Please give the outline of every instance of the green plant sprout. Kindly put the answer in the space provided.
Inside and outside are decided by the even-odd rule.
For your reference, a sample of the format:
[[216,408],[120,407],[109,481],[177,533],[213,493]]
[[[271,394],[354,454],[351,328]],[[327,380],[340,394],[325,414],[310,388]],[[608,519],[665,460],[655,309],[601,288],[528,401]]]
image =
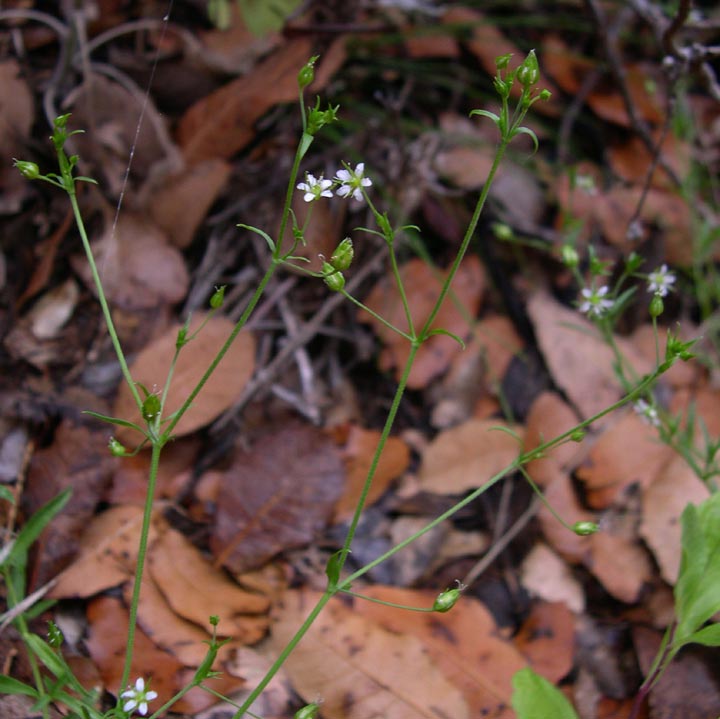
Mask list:
[[[518,67],[510,69],[510,55],[499,57],[494,85],[502,103],[499,114],[475,109],[470,115],[491,120],[500,134],[494,160],[459,248],[427,319],[419,327],[413,322],[410,303],[401,278],[395,240],[405,228],[393,226],[387,215],[376,207],[369,193],[372,183],[363,163],[341,167],[332,179],[308,174],[299,179],[300,165],[319,131],[337,120],[338,107],[304,107],[304,90],[313,80],[315,57],[298,72],[302,130],[289,176],[277,240],[261,229],[247,224],[237,225],[264,238],[269,250],[268,267],[222,348],[177,411],[165,416],[167,396],[179,354],[187,350],[202,329],[188,336],[188,323],[178,332],[175,353],[160,394],[134,382],[115,329],[76,198],[76,183],[93,181],[73,174],[79,158],[66,155],[65,142],[77,131],[67,132],[68,114],[56,118],[52,137],[61,173],[42,175],[36,164],[17,160],[15,164],[28,179],[47,181],[68,194],[115,352],[143,423],[91,413],[102,421],[136,430],[142,438],[137,448],[128,449],[112,438],[108,448],[115,456],[129,456],[148,444],[152,452],[129,615],[129,626],[122,675],[114,708],[102,712],[96,694],[83,688],[60,653],[61,636],[54,626],[47,641],[29,631],[27,621],[48,606],[42,603],[11,616],[27,648],[34,686],[0,675],[0,692],[29,695],[35,702],[35,709],[47,718],[52,702],[63,703],[77,719],[126,719],[135,711],[145,715],[156,696],[149,677],[130,678],[140,593],[144,574],[152,510],[161,454],[175,428],[250,317],[276,270],[283,265],[291,265],[318,279],[366,312],[371,310],[345,289],[345,272],[351,270],[354,257],[353,240],[345,238],[317,273],[304,268],[296,249],[303,243],[308,220],[300,227],[290,205],[297,190],[310,205],[333,195],[367,205],[378,228],[358,228],[383,239],[409,328],[406,332],[370,312],[409,342],[410,350],[342,546],[328,559],[326,590],[262,679],[241,704],[235,704],[235,719],[255,715],[249,710],[328,603],[340,593],[371,599],[353,591],[355,581],[461,510],[509,474],[524,470],[527,464],[549,450],[567,441],[582,441],[585,429],[602,417],[627,404],[647,401],[658,378],[677,362],[692,359],[692,342],[683,342],[669,333],[664,356],[659,357],[654,370],[641,378],[622,373],[624,397],[569,430],[525,453],[418,531],[349,575],[344,570],[378,465],[395,420],[418,350],[432,336],[441,332],[463,342],[448,331],[432,327],[474,236],[496,172],[510,143],[519,135],[529,135],[537,149],[537,136],[522,124],[533,103],[549,98],[547,90],[538,91],[539,70],[536,55],[531,51]],[[649,690],[682,645],[692,642],[720,645],[720,632],[704,625],[720,605],[708,587],[719,585],[720,499],[688,510],[683,514],[683,563],[676,591],[677,620],[644,686]],[[70,497],[66,491],[31,518],[2,557],[0,568],[8,586],[9,612],[23,604],[28,548]],[[598,282],[606,270],[597,260],[593,265],[593,280],[579,309],[597,320],[611,342],[611,321],[633,296],[618,284],[612,291]],[[232,704],[206,683],[216,675],[212,667],[223,641],[217,640],[217,618],[211,617],[212,635],[205,658],[187,686],[151,714],[152,719],[171,709],[189,690],[198,687]],[[562,717],[571,717],[552,691],[525,671],[516,677],[516,691],[547,695]],[[429,608],[404,607],[421,611],[448,612],[461,598],[463,585],[443,591]],[[652,281],[659,296],[673,284],[662,267]],[[318,701],[297,710],[297,719],[311,719],[321,710]],[[221,309],[225,288],[218,288],[210,300],[211,313]],[[598,529],[589,522],[567,527],[578,534],[588,534]],[[288,227],[293,231],[289,249],[283,251],[282,240]],[[521,90],[518,100],[511,104],[511,89],[518,85]],[[638,271],[637,261],[625,268],[628,278]],[[520,697],[515,705],[519,715],[523,715],[525,703]]]

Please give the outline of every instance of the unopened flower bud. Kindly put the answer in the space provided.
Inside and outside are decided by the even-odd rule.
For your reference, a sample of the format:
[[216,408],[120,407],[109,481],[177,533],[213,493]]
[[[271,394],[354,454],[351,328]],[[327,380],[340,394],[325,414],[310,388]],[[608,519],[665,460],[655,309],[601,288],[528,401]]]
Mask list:
[[540,92],[539,96],[540,100],[544,101],[548,101],[551,98],[552,94],[548,89],[544,89]]
[[345,270],[349,268],[353,260],[354,254],[353,241],[348,237],[347,237],[341,241],[333,253],[330,259],[330,264],[337,270]]
[[512,56],[512,53],[508,53],[495,58],[496,67],[498,70],[505,69],[508,65]]
[[306,705],[297,711],[294,715],[294,719],[315,719],[319,710],[319,704],[315,702]]
[[664,310],[664,303],[662,298],[658,292],[653,297],[650,303],[649,310],[651,317],[656,318],[662,314]]
[[523,62],[517,70],[516,77],[521,84],[527,89],[537,83],[539,79],[539,67],[536,55],[534,50],[531,50]]
[[158,415],[161,409],[161,403],[159,397],[154,394],[149,394],[142,403],[142,417],[149,423],[154,422]]
[[465,586],[458,582],[458,588],[448,589],[438,595],[433,605],[433,611],[444,613],[448,612],[458,601]]
[[28,161],[14,160],[14,165],[25,178],[31,180],[37,179],[40,175],[39,167],[36,163]]
[[314,66],[319,56],[312,56],[299,72],[297,79],[298,85],[301,90],[303,89],[312,83],[314,79]]
[[113,437],[111,437],[108,442],[108,448],[112,455],[118,457],[126,456],[127,452],[126,448],[116,439]]
[[496,238],[503,241],[511,241],[514,237],[514,233],[512,229],[507,223],[493,223],[492,228]]
[[210,299],[210,305],[212,309],[219,309],[223,305],[226,286],[224,285],[216,288],[214,293]]
[[589,521],[578,521],[572,525],[572,529],[575,534],[579,536],[586,536],[591,535],[597,532],[599,528],[597,524],[593,522]]
[[576,249],[570,245],[564,245],[562,248],[562,260],[564,265],[570,269],[576,268],[579,264],[579,257],[578,253]]
[[582,442],[586,436],[586,432],[582,429],[574,430],[570,436],[571,441],[578,443]]
[[335,268],[329,262],[323,262],[322,271],[324,276],[323,278],[326,285],[333,291],[341,291],[345,285],[345,279],[342,273]]

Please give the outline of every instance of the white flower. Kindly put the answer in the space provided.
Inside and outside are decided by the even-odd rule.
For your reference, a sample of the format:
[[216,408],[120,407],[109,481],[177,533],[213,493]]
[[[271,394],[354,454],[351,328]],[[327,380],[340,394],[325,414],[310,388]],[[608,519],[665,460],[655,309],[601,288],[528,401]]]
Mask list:
[[310,202],[322,197],[333,197],[332,191],[329,189],[333,183],[331,180],[324,179],[322,175],[318,178],[311,174],[306,173],[306,181],[298,184],[297,188],[305,193],[303,197],[305,202]]
[[667,265],[663,264],[661,267],[648,274],[648,292],[652,292],[663,298],[667,295],[669,290],[676,280],[675,275],[668,270]]
[[657,410],[654,406],[651,405],[642,398],[633,404],[635,412],[639,414],[643,419],[645,421],[655,427],[660,426],[660,421]]
[[335,178],[337,182],[341,183],[336,194],[342,197],[352,196],[357,201],[362,201],[363,198],[362,187],[368,187],[372,185],[372,181],[368,178],[364,176],[364,163],[358,163],[353,171],[346,169],[342,169],[337,172]]
[[586,288],[582,289],[581,293],[584,300],[580,305],[579,309],[582,313],[586,313],[590,316],[600,317],[608,310],[612,308],[613,304],[613,300],[605,299],[605,296],[609,291],[607,286],[603,286],[597,289],[593,288]]
[[145,680],[141,677],[136,680],[134,688],[132,687],[121,693],[121,698],[126,700],[123,706],[123,710],[127,712],[131,712],[136,709],[143,716],[147,714],[148,710],[148,702],[154,700],[158,696],[157,692],[145,690]]

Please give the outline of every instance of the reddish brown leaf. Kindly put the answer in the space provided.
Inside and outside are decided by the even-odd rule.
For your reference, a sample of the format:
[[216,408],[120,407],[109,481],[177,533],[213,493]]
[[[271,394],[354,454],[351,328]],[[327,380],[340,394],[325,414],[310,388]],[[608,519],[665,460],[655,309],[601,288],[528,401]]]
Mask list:
[[249,450],[242,449],[238,451],[219,491],[216,517],[210,544],[217,563],[238,572],[261,565],[277,553],[308,544],[327,521],[343,490],[344,474],[341,458],[333,442],[320,431],[311,427],[291,423],[258,439]]
[[[346,489],[336,508],[336,519],[345,519],[353,513],[365,482],[380,435],[380,431],[364,429],[352,424],[343,453],[346,465],[347,477]],[[372,486],[367,497],[366,507],[370,505],[384,493],[391,482],[399,477],[408,467],[410,455],[409,448],[403,440],[397,437],[390,437],[386,444],[375,473]]]
[[[440,494],[460,494],[470,489],[477,488],[514,461],[521,450],[522,427],[492,420],[480,420],[472,419],[460,425],[441,432],[424,452],[422,465],[418,479],[423,490]],[[517,439],[498,427],[509,429],[518,435]]]
[[[108,224],[102,237],[93,244],[96,261],[103,284],[105,294],[111,304],[130,311],[152,308],[164,303],[178,303],[187,293],[189,276],[182,257],[178,250],[169,244],[163,232],[145,216],[125,212],[120,217],[115,230]],[[84,254],[72,257],[73,267],[92,292],[96,292],[89,265]]]
[[555,684],[565,677],[573,667],[575,621],[574,615],[564,602],[534,602],[530,613],[513,639],[513,643],[529,661],[534,670]]
[[[307,36],[287,41],[268,57],[256,66],[249,74],[231,82],[199,101],[189,109],[181,120],[178,129],[178,141],[188,162],[192,164],[212,158],[229,158],[248,143],[254,136],[254,123],[275,104],[296,100],[298,95],[297,74],[313,53],[311,40]],[[318,65],[315,82],[309,92],[318,91],[345,58],[338,45],[333,52],[328,52]]]
[[644,422],[637,413],[631,409],[625,411],[624,415],[615,415],[611,424],[596,441],[582,465],[577,468],[576,474],[583,482],[587,491],[587,501],[590,506],[596,508],[606,508],[632,485],[636,484],[644,488],[650,485],[660,470],[669,462],[673,455],[673,450],[659,442],[657,429]]
[[73,487],[73,495],[61,514],[50,524],[39,540],[34,579],[39,585],[47,581],[65,566],[77,551],[81,534],[101,499],[108,484],[114,463],[107,450],[107,430],[91,429],[65,420],[58,427],[52,445],[35,453],[31,462],[24,494],[24,507],[27,514],[31,514],[68,487]]

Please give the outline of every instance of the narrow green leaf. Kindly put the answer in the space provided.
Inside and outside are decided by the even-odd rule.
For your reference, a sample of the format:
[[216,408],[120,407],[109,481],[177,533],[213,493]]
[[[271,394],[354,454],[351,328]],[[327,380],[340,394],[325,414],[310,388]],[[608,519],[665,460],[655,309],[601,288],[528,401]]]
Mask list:
[[44,505],[28,520],[16,538],[10,557],[13,563],[17,562],[24,563],[29,549],[52,519],[62,510],[72,494],[72,489],[68,488]]
[[712,624],[690,635],[683,643],[686,644],[695,643],[707,646],[720,646],[720,624]]
[[517,128],[513,134],[514,137],[517,134],[525,134],[531,137],[534,147],[534,152],[537,152],[539,148],[539,144],[538,139],[535,133],[531,129],[522,126]]
[[448,330],[440,328],[430,330],[427,334],[427,338],[434,335],[444,335],[449,337],[454,340],[460,345],[463,350],[466,348],[465,342],[456,334]]
[[39,636],[35,634],[30,634],[27,638],[27,642],[31,650],[48,670],[57,677],[63,677],[70,672],[66,664],[50,646]]
[[132,422],[118,418],[105,415],[89,410],[83,410],[83,413],[110,424],[122,426],[134,429],[144,434],[144,430],[138,425]]
[[15,504],[15,498],[11,490],[7,487],[3,485],[0,485],[0,500],[5,500],[12,504]]
[[470,116],[479,115],[491,119],[495,124],[499,126],[500,121],[500,117],[494,113],[486,110],[477,109],[470,112]]
[[259,235],[264,238],[270,249],[274,253],[276,248],[275,243],[272,239],[267,233],[260,229],[253,226],[248,225],[240,223],[236,226],[241,228],[246,229]]
[[36,698],[39,696],[36,689],[4,674],[0,674],[0,695],[20,694]]
[[558,688],[529,668],[525,668],[515,673],[512,680],[513,686],[512,705],[519,719],[579,719],[577,714],[570,703]]

